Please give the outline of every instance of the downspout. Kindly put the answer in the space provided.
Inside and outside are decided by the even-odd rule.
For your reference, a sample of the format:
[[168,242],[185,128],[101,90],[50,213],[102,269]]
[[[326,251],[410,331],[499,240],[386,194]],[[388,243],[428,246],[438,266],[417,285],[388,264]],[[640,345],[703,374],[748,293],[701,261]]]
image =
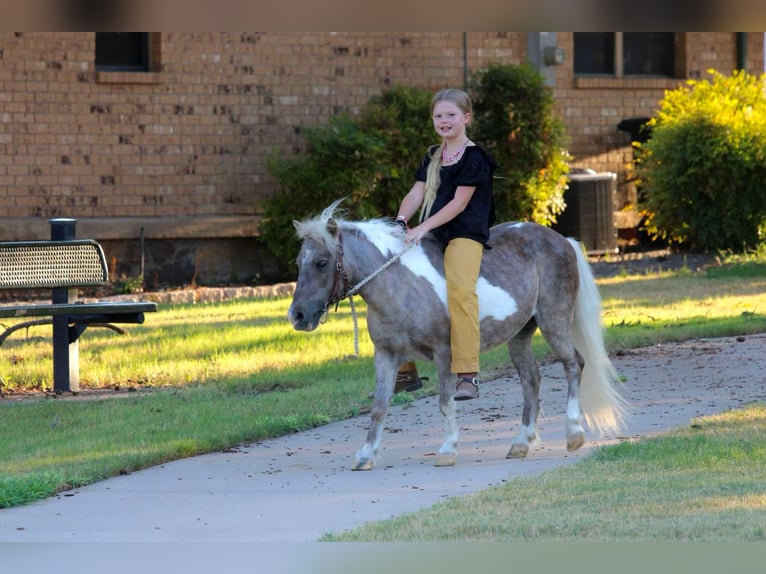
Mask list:
[[468,53],[467,55],[468,45],[467,32],[463,32],[463,55],[464,77],[464,89],[467,90],[468,88]]
[[747,60],[747,32],[736,32],[736,54],[737,70],[746,70]]

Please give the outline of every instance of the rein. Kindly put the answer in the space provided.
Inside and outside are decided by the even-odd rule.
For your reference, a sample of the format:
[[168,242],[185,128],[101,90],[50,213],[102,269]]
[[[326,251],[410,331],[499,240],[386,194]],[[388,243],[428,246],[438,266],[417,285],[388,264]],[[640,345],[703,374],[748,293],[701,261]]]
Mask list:
[[368,283],[401,258],[415,243],[407,244],[404,249],[387,260],[381,266],[351,288],[349,288],[349,281],[348,274],[343,263],[343,252],[342,233],[338,233],[338,244],[336,270],[332,294],[325,306],[325,313],[331,305],[335,304],[335,311],[337,312],[340,301],[348,297],[350,305],[354,327],[354,347],[355,355],[359,356],[358,330],[357,317],[353,297]]

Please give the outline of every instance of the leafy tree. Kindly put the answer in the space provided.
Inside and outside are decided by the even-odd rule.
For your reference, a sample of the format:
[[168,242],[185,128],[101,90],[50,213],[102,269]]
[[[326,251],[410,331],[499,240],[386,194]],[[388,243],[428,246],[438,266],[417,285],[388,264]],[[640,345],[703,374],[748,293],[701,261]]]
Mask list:
[[406,195],[412,185],[414,175],[428,147],[436,143],[432,123],[429,116],[430,103],[433,95],[430,91],[420,88],[397,86],[385,91],[377,96],[373,96],[360,115],[358,125],[364,131],[377,134],[385,143],[379,159],[380,171],[376,182],[375,191],[370,199],[379,214],[395,216],[402,198]]
[[340,197],[348,196],[349,200],[344,206],[352,216],[362,218],[378,215],[369,202],[379,176],[378,159],[384,148],[384,142],[375,134],[362,130],[353,119],[346,115],[339,115],[331,118],[328,125],[308,128],[304,130],[307,152],[286,158],[277,151],[267,159],[267,167],[279,183],[279,190],[264,205],[264,220],[260,226],[260,237],[270,252],[274,254],[282,271],[289,274],[293,269],[293,262],[299,247],[292,222],[316,213]]

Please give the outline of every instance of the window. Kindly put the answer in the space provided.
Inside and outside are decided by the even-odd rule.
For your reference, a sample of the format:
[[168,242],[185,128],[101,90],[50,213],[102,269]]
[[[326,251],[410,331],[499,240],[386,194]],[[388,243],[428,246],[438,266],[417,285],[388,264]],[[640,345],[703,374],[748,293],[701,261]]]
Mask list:
[[635,76],[674,77],[674,34],[661,32],[574,32],[574,74],[579,75],[602,75],[618,77]]
[[150,71],[149,33],[115,32],[96,32],[96,53],[95,62],[97,71]]
[[624,32],[623,37],[623,69],[625,75],[674,76],[674,33],[651,32],[647,33],[632,33]]
[[574,32],[574,68],[575,74],[597,75],[597,74],[614,75],[615,33],[584,33]]

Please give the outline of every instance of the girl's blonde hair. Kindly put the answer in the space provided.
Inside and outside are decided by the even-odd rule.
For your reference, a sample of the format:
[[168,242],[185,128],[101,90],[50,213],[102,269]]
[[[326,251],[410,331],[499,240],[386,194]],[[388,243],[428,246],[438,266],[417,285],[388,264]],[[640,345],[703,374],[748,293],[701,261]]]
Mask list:
[[[440,185],[440,170],[442,166],[442,155],[445,145],[444,139],[432,154],[430,158],[425,185],[425,193],[419,219],[421,223],[429,216],[431,208],[435,199],[437,191]],[[439,92],[433,97],[430,108],[430,112],[432,116],[436,105],[441,102],[445,101],[455,104],[464,114],[472,114],[472,107],[470,99],[467,93],[461,90],[455,89],[446,89]]]

